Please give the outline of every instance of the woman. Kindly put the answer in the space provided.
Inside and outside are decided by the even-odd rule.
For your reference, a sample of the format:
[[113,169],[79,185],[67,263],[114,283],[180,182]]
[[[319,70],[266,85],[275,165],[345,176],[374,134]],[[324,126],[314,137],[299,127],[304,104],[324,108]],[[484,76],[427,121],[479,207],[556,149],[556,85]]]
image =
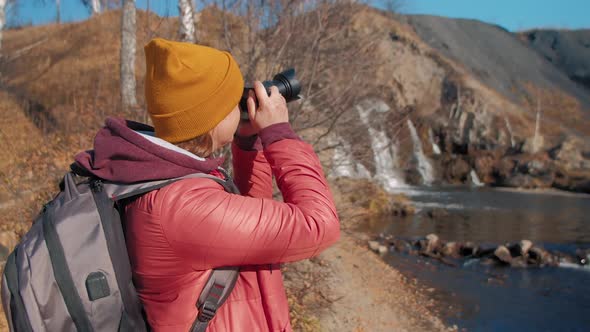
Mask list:
[[[228,193],[214,180],[203,178],[185,179],[139,197],[126,206],[126,235],[135,284],[147,314],[148,321],[154,331],[188,331],[198,313],[195,303],[212,269],[220,267],[239,266],[240,274],[232,293],[209,324],[208,331],[291,331],[287,301],[279,264],[310,258],[337,241],[339,237],[339,222],[333,199],[319,161],[312,147],[300,139],[289,126],[286,102],[274,86],[269,97],[260,82],[255,82],[256,109],[253,93],[247,100],[250,122],[240,122],[239,101],[243,91],[243,78],[236,63],[229,53],[202,46],[156,39],[146,45],[146,94],[147,108],[155,128],[155,136],[148,126],[111,118],[96,140],[91,160],[77,160],[96,175],[113,181],[134,182],[169,178],[202,172],[224,177],[218,168],[223,161],[209,157],[213,152],[231,143],[234,180],[242,195]],[[272,197],[272,178],[273,174],[285,202],[274,201]]]

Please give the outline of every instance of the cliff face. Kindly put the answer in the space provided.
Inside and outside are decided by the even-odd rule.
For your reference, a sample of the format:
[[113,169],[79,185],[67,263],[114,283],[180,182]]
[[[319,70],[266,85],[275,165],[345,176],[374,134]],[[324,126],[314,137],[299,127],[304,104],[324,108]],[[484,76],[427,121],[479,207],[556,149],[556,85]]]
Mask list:
[[574,30],[534,30],[523,32],[518,35],[523,42],[537,52],[556,67],[562,71],[573,81],[584,87],[587,91],[590,91],[590,29]]
[[[364,132],[368,138],[359,138],[344,144],[335,163],[342,173],[342,156],[347,149],[352,150],[351,168],[344,172],[367,177],[367,171],[385,186],[391,186],[391,181],[383,181],[389,174],[379,172],[391,165],[398,170],[396,183],[416,184],[441,183],[464,183],[533,188],[555,187],[568,190],[590,192],[590,92],[571,77],[577,75],[584,77],[582,65],[578,65],[574,75],[555,65],[514,35],[498,27],[479,22],[425,16],[393,17],[374,11],[359,11],[353,18],[353,35],[360,40],[373,37],[378,45],[372,55],[381,59],[372,74],[386,93],[365,98],[353,107],[360,115],[354,132]],[[383,132],[391,149],[383,149],[376,138],[382,137]],[[354,145],[365,151],[372,151],[372,155],[354,153]],[[371,122],[362,119],[364,114],[370,114]],[[340,133],[340,137],[348,137],[348,133]],[[359,168],[359,162],[367,168]]]

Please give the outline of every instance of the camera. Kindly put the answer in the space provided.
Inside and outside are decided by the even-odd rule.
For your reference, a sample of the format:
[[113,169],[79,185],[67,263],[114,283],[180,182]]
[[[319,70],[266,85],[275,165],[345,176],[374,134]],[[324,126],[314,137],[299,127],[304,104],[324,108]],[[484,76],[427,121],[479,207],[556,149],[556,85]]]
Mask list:
[[[285,98],[286,102],[290,102],[301,98],[299,94],[301,90],[301,85],[296,77],[295,70],[291,68],[275,75],[272,80],[263,81],[262,83],[266,89],[267,92],[270,96],[270,87],[275,85],[278,89],[280,94]],[[246,85],[239,103],[240,115],[241,120],[249,120],[247,105],[247,100],[250,90],[253,90],[253,86]]]

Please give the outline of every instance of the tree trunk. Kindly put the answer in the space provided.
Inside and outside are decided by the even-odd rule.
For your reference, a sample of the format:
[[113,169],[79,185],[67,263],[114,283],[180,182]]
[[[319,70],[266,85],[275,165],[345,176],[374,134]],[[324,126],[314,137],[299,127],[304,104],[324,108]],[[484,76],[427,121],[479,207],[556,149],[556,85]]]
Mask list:
[[4,27],[5,21],[5,12],[6,0],[0,0],[0,55],[2,51],[1,45],[2,47],[2,31]]
[[126,110],[137,105],[136,96],[135,64],[136,44],[136,11],[135,0],[124,0],[123,5],[121,29],[120,73],[121,89],[121,99],[123,108]]
[[101,11],[101,4],[99,0],[92,0],[91,3],[92,11],[92,15],[95,15],[100,13]]
[[541,119],[541,111],[540,98],[540,94],[538,91],[537,96],[537,106],[536,119],[534,135],[533,142],[533,153],[534,153],[538,152],[541,147],[540,125]]
[[56,23],[61,23],[60,6],[60,0],[56,0],[55,2],[56,6]]
[[196,42],[195,35],[195,27],[193,11],[192,4],[192,0],[179,0],[178,4],[179,10],[179,17],[180,21],[179,28],[180,41],[194,43]]

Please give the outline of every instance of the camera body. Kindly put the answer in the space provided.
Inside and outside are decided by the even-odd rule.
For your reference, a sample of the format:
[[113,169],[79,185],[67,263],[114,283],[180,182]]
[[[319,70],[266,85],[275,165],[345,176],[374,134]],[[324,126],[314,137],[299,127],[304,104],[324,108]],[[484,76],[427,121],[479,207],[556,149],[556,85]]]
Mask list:
[[[278,89],[280,94],[285,98],[286,102],[290,102],[301,98],[299,94],[301,90],[301,83],[296,79],[295,70],[291,68],[275,75],[272,80],[267,80],[262,82],[268,94],[270,95],[270,87],[275,85]],[[240,115],[241,120],[249,120],[247,106],[247,100],[250,90],[254,90],[252,86],[246,85],[239,103]]]

